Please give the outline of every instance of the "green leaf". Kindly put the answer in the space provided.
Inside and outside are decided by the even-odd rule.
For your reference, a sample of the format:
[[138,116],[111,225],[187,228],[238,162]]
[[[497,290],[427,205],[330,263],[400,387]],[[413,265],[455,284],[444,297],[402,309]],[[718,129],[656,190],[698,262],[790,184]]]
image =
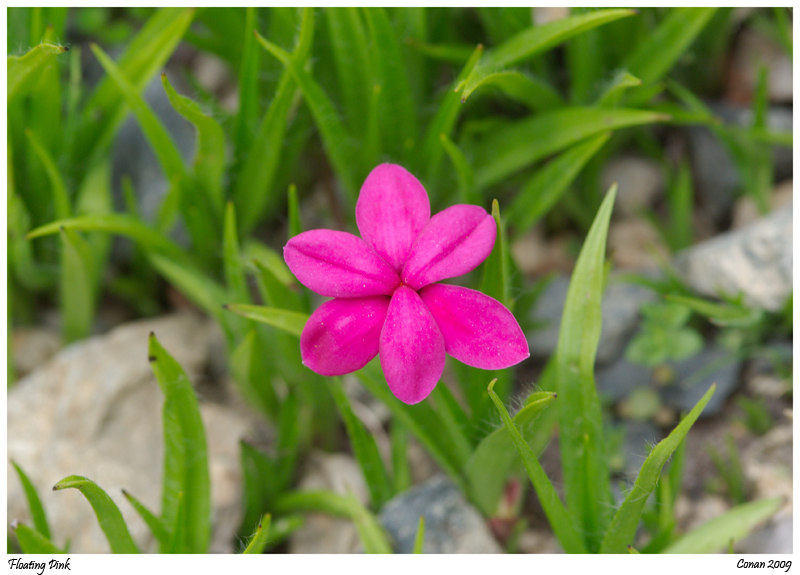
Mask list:
[[417,40],[412,37],[406,38],[406,44],[431,58],[455,64],[462,65],[469,60],[474,51],[474,47],[470,44],[444,43],[433,44]]
[[351,7],[329,7],[324,11],[328,25],[331,46],[338,76],[338,83],[341,93],[343,106],[352,132],[363,137],[366,132],[366,116],[364,112],[369,109],[369,94],[368,87],[372,84],[368,79],[370,67],[366,33],[358,9]]
[[251,299],[242,263],[240,257],[235,209],[233,202],[229,201],[226,206],[223,231],[223,260],[226,283],[230,295],[237,303],[249,303]]
[[143,519],[158,542],[160,546],[167,546],[171,540],[170,534],[160,519],[156,516],[131,494],[123,489],[122,493],[131,504],[140,516]]
[[684,438],[700,415],[717,387],[713,384],[691,411],[672,432],[653,449],[643,464],[633,487],[614,516],[603,539],[600,549],[600,553],[624,553],[627,546],[633,544],[637,529],[645,503],[657,485],[662,468]]
[[374,72],[373,83],[381,86],[379,104],[380,133],[383,137],[383,147],[391,157],[408,163],[408,158],[415,149],[417,134],[417,121],[409,80],[398,41],[384,8],[378,7],[364,7],[363,13],[370,32],[371,42],[371,54]]
[[446,384],[442,383],[435,387],[430,396],[436,407],[436,412],[439,414],[442,426],[442,433],[447,434],[452,442],[452,449],[456,449],[454,453],[458,461],[466,463],[472,452],[473,446],[468,436],[469,422],[467,415]]
[[71,475],[61,480],[53,487],[54,491],[70,488],[78,489],[90,503],[94,510],[100,525],[108,540],[113,553],[135,553],[139,552],[131,537],[123,518],[117,506],[109,496],[99,486],[89,479],[81,476]]
[[[516,448],[512,436],[501,426],[484,438],[478,445],[469,459],[465,471],[469,486],[470,499],[485,516],[491,517],[495,514],[507,480],[514,464],[519,461],[519,453]],[[555,393],[546,391],[533,393],[527,403],[514,417],[512,421],[523,439],[530,438],[535,432],[539,415],[557,398]]]
[[668,16],[640,43],[630,52],[623,65],[629,72],[642,81],[643,85],[649,85],[662,78],[688,48],[712,17],[717,8],[673,8]]
[[233,351],[230,357],[230,370],[239,391],[249,404],[258,408],[272,419],[276,420],[280,410],[278,398],[273,387],[267,365],[263,360],[264,350],[256,329],[251,329]]
[[390,438],[392,462],[392,469],[394,481],[394,493],[401,493],[410,487],[412,482],[410,466],[408,456],[408,433],[406,429],[398,419],[394,418],[391,425],[390,434]]
[[762,310],[752,309],[737,305],[717,303],[712,302],[699,298],[667,294],[666,298],[670,301],[684,305],[690,308],[694,311],[704,316],[717,325],[727,327],[748,327],[758,323],[762,319],[764,314]]
[[346,498],[330,491],[293,491],[279,497],[275,502],[273,509],[275,514],[282,514],[300,512],[321,512],[338,517],[351,518],[351,508]]
[[573,524],[552,484],[539,463],[536,456],[523,438],[497,395],[493,390],[494,379],[489,385],[489,395],[494,403],[508,433],[522,460],[526,470],[532,482],[551,527],[562,547],[569,553],[585,553],[586,549]]
[[391,546],[386,535],[374,515],[361,504],[353,493],[349,492],[347,497],[345,498],[352,518],[356,526],[361,541],[364,547],[365,553],[372,554],[392,554]]
[[352,165],[357,152],[333,104],[317,82],[287,53],[276,45],[257,35],[258,40],[264,48],[284,64],[294,77],[304,95],[306,103],[312,114],[323,141],[327,153],[344,187],[350,201],[354,204],[358,193],[352,174]]
[[[154,73],[162,67],[173,52],[192,21],[195,10],[191,8],[162,8],[157,11],[127,46],[126,50],[118,60],[116,66],[138,94],[142,91]],[[108,145],[127,114],[123,95],[112,78],[106,76],[97,87],[84,108],[82,123],[74,147],[74,159],[76,163],[87,157],[91,157],[97,147],[102,148]]]
[[29,50],[24,56],[7,56],[7,102],[24,92],[29,83],[37,78],[37,72],[50,62],[58,55],[68,51],[69,47],[46,43],[42,43]]
[[[591,136],[626,127],[664,121],[670,117],[658,113],[629,109],[607,109],[571,107],[538,114],[516,122],[491,134],[475,147],[474,157],[486,159],[476,167],[476,184],[479,189],[483,189],[502,180],[508,176],[537,161]],[[531,138],[530,134],[537,134],[536,138]]]
[[505,227],[501,219],[497,200],[492,201],[492,216],[495,220],[497,232],[497,238],[491,253],[484,263],[480,291],[486,295],[495,299],[507,307],[511,308],[509,257]]
[[19,522],[12,522],[10,527],[14,530],[22,552],[26,554],[62,554],[66,552],[60,549],[47,538],[38,531]]
[[415,554],[420,554],[424,553],[425,526],[424,516],[420,516],[417,533],[414,544],[413,551],[411,551]]
[[383,463],[376,441],[353,411],[339,378],[335,377],[329,379],[330,390],[346,428],[347,432],[354,455],[360,466],[370,493],[372,507],[378,510],[393,497],[394,493],[391,479]]
[[103,50],[95,44],[91,44],[91,48],[108,75],[114,82],[122,94],[127,104],[135,114],[142,130],[152,147],[159,161],[165,176],[169,180],[176,178],[181,179],[186,176],[182,158],[178,149],[171,137],[161,122],[141,96],[136,88],[125,76],[123,72]]
[[43,536],[49,540],[51,536],[45,512],[35,488],[30,480],[19,465],[15,461],[10,461],[16,471],[22,485],[26,498],[35,529]]
[[564,106],[564,101],[560,94],[551,86],[539,79],[517,70],[505,70],[492,73],[486,76],[482,82],[484,86],[495,85],[507,96],[525,105],[533,111],[543,111]]
[[630,88],[642,85],[642,81],[625,70],[619,70],[598,99],[597,106],[602,107],[612,107],[618,104],[624,92]]
[[444,134],[440,134],[441,143],[448,155],[456,171],[458,182],[458,195],[460,203],[472,204],[476,204],[480,202],[480,197],[475,193],[474,176],[474,172],[470,164],[458,146],[454,143]]
[[90,247],[78,234],[75,230],[63,228],[61,232],[62,248],[60,293],[60,306],[62,313],[62,336],[66,343],[82,339],[90,334],[94,317],[95,299],[93,257]]
[[594,12],[574,16],[526,29],[484,55],[466,79],[462,94],[462,102],[493,73],[511,65],[545,51],[579,34],[615,20],[635,14],[633,10],[601,10]]
[[242,58],[239,70],[239,106],[234,133],[234,138],[237,156],[243,156],[249,148],[252,137],[252,132],[255,128],[256,118],[258,112],[259,70],[260,51],[256,45],[255,37],[250,33],[257,28],[258,20],[255,6],[245,7],[245,19]]
[[567,504],[589,550],[596,551],[610,519],[613,500],[610,488],[600,405],[594,382],[594,364],[602,326],[601,309],[602,294],[605,281],[605,254],[607,233],[617,187],[613,185],[605,197],[584,243],[572,275],[565,302],[557,346],[557,390],[559,397],[559,436]]
[[737,540],[747,535],[753,528],[773,515],[783,504],[782,497],[764,499],[739,505],[685,534],[662,551],[664,553],[670,553],[687,554],[691,553],[702,554],[714,553],[725,548],[731,540]]
[[293,184],[289,186],[288,197],[289,235],[290,238],[300,234],[303,230],[300,215],[298,195],[296,185]]
[[244,550],[242,554],[262,554],[266,548],[267,544],[269,540],[271,517],[269,513],[266,513],[259,523],[256,532],[247,546]]
[[178,515],[181,499],[185,500],[184,520],[181,526],[184,536],[177,544],[181,552],[202,553],[207,551],[210,539],[211,526],[210,482],[206,438],[198,402],[191,384],[184,370],[160,344],[152,332],[149,339],[148,354],[152,369],[165,397],[163,411],[164,433],[164,468],[162,502],[162,521],[167,525],[173,525]]
[[164,72],[161,76],[163,86],[174,109],[195,126],[197,130],[197,142],[194,163],[194,174],[199,185],[207,195],[217,214],[222,215],[224,201],[222,186],[222,181],[225,163],[225,145],[223,129],[215,119],[203,113],[198,105],[190,99],[178,94],[169,82]]
[[39,141],[35,135],[30,129],[26,129],[25,134],[35,153],[44,166],[51,186],[52,199],[55,209],[55,215],[57,219],[66,219],[72,216],[72,211],[69,196],[65,185],[54,160],[48,151]]
[[267,245],[250,238],[245,241],[244,250],[244,257],[255,260],[264,267],[270,270],[278,280],[282,284],[286,286],[296,284],[296,280],[281,256],[274,250]]
[[610,133],[602,133],[573,146],[538,170],[518,193],[509,210],[511,221],[516,229],[516,233],[520,234],[532,228],[558,201],[588,162],[603,147],[610,137]]
[[308,318],[308,314],[296,312],[275,308],[263,306],[239,304],[224,305],[224,309],[231,311],[247,318],[262,322],[280,329],[288,333],[299,337]]
[[279,490],[276,479],[275,460],[245,441],[240,439],[240,462],[243,479],[243,491],[242,498],[244,505],[244,516],[238,532],[247,532],[260,522],[265,509],[272,509],[274,499]]
[[690,170],[686,162],[682,162],[674,181],[667,191],[667,197],[669,204],[669,212],[670,218],[667,239],[673,252],[689,247],[693,242],[693,201],[694,195]]

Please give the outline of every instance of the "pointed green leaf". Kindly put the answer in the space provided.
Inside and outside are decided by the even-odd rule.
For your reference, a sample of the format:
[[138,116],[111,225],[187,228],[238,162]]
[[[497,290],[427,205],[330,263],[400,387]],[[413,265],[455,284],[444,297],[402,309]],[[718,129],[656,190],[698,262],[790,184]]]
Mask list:
[[226,309],[242,316],[274,326],[288,333],[299,337],[308,318],[308,314],[301,313],[263,306],[239,304],[231,304],[224,307]]
[[133,85],[109,56],[96,44],[92,44],[91,48],[106,72],[116,85],[122,94],[127,104],[135,114],[141,128],[153,149],[160,163],[165,176],[169,180],[176,177],[180,179],[185,178],[185,171],[181,155],[170,135],[161,122]]
[[264,352],[256,329],[251,329],[233,351],[230,357],[230,370],[239,391],[249,404],[259,409],[272,419],[276,419],[280,410],[279,401],[271,382],[267,366],[262,360]]
[[[513,439],[504,427],[500,427],[484,438],[475,449],[467,464],[465,471],[470,490],[470,499],[481,511],[486,516],[492,517],[495,513],[512,466],[519,461],[519,453],[516,448]],[[544,391],[532,394],[527,403],[513,418],[513,424],[517,427],[522,438],[528,442],[530,437],[534,434],[539,416],[556,398],[556,393]]]
[[356,526],[361,541],[364,547],[365,553],[372,554],[392,554],[391,546],[385,533],[380,525],[374,515],[361,504],[353,493],[349,492],[347,497],[345,498],[352,518]]
[[228,201],[225,211],[223,234],[223,259],[226,284],[232,298],[239,303],[249,303],[251,300],[242,263],[240,257],[235,208],[233,202]]
[[260,51],[251,32],[257,29],[258,19],[255,6],[245,7],[245,17],[242,59],[239,68],[239,106],[234,134],[234,138],[237,156],[243,156],[249,148],[258,112],[259,70]]
[[584,536],[589,551],[596,551],[609,522],[613,501],[610,487],[600,405],[594,382],[594,363],[602,327],[601,308],[602,294],[605,281],[605,253],[607,232],[617,188],[613,185],[605,197],[584,243],[571,278],[564,307],[556,353],[559,403],[559,435],[567,503],[571,514]]
[[628,89],[642,85],[642,81],[625,70],[620,70],[614,77],[598,99],[597,104],[600,107],[611,107],[617,105],[620,100],[623,93]]
[[351,518],[351,509],[346,497],[329,491],[291,491],[278,498],[273,506],[274,514],[282,514],[300,512],[322,512],[338,517]]
[[271,517],[269,513],[266,513],[259,523],[256,532],[243,552],[243,554],[263,554],[269,540]]
[[156,516],[131,494],[123,489],[122,493],[131,504],[140,516],[145,522],[153,535],[159,543],[160,547],[168,545],[171,539],[170,534],[159,518]]
[[11,462],[18,475],[24,491],[28,505],[35,529],[42,535],[49,540],[51,536],[45,512],[35,488],[30,480],[19,465],[12,460]]
[[39,141],[35,135],[31,130],[26,129],[25,134],[37,156],[44,166],[50,183],[52,195],[52,200],[55,207],[55,215],[57,219],[65,219],[71,217],[72,213],[68,192],[54,160],[48,151]]
[[370,494],[371,504],[374,509],[379,510],[394,494],[391,479],[385,467],[373,435],[369,432],[360,419],[355,415],[339,378],[335,377],[329,379],[330,390],[346,428],[347,432],[354,455],[360,466]]
[[474,204],[480,203],[479,195],[475,192],[474,173],[472,167],[458,146],[454,143],[444,134],[440,134],[441,143],[448,155],[456,171],[459,186],[458,193],[458,198],[461,203]]
[[492,73],[486,76],[482,82],[484,86],[495,85],[507,96],[525,105],[533,111],[543,111],[564,106],[564,101],[560,94],[551,86],[539,79],[517,70],[506,70]]
[[132,539],[122,516],[116,504],[99,486],[89,479],[81,476],[71,475],[61,480],[53,487],[54,491],[70,488],[78,489],[90,503],[94,510],[100,525],[108,540],[113,553],[138,553],[138,550]]
[[47,538],[38,531],[19,522],[12,522],[10,527],[14,530],[22,552],[26,554],[62,554],[66,552],[60,549]]
[[16,96],[23,93],[29,81],[37,78],[37,72],[58,55],[68,51],[69,47],[48,43],[42,43],[29,50],[24,56],[7,56],[7,101],[11,101]]
[[164,72],[161,76],[163,86],[174,109],[193,124],[197,130],[197,142],[194,163],[194,171],[196,179],[209,197],[218,214],[222,214],[223,202],[222,178],[225,164],[225,147],[224,134],[222,128],[214,118],[203,113],[198,105],[192,100],[177,93],[169,82]]
[[747,327],[753,325],[762,319],[764,314],[762,310],[729,304],[712,302],[699,298],[667,294],[666,299],[673,302],[686,305],[694,311],[704,316],[717,325],[728,327]]
[[520,234],[532,228],[559,200],[591,158],[600,150],[610,137],[610,133],[603,133],[573,146],[538,170],[518,193],[509,210],[511,221],[516,228],[516,233]]
[[302,233],[303,229],[300,217],[299,203],[296,185],[292,184],[289,188],[288,195],[289,217],[289,234],[290,238]]
[[494,379],[489,386],[489,394],[501,417],[505,428],[518,452],[535,489],[551,527],[563,548],[569,553],[585,553],[586,549],[584,545],[552,484],[542,468],[536,456],[523,438],[497,395],[493,390]]
[[483,264],[483,272],[480,291],[486,295],[495,299],[507,307],[511,308],[509,257],[505,227],[501,219],[497,200],[492,201],[492,216],[496,222],[497,236],[492,252]]
[[583,32],[621,18],[636,14],[633,10],[602,10],[574,16],[526,29],[484,55],[467,78],[462,94],[462,101],[466,100],[473,91],[491,74],[513,64],[545,51]]
[[[667,121],[669,117],[659,113],[629,109],[607,109],[572,107],[550,111],[532,116],[495,131],[476,146],[473,157],[485,159],[476,168],[476,186],[482,190],[533,163],[584,139],[605,132],[632,126]],[[530,134],[537,134],[536,138],[531,138]]]
[[330,7],[324,11],[331,39],[330,43],[335,61],[339,88],[341,92],[343,106],[346,112],[349,126],[354,134],[364,136],[366,129],[366,119],[365,110],[369,109],[369,87],[372,83],[368,80],[369,66],[369,55],[366,33],[358,9],[351,7]]
[[759,524],[774,514],[783,505],[782,497],[764,499],[739,505],[687,533],[664,549],[662,553],[670,553],[687,554],[692,553],[703,554],[714,553],[726,547],[731,540],[737,540],[743,538]]
[[662,468],[691,428],[712,396],[716,386],[712,385],[706,393],[689,413],[673,431],[652,450],[643,464],[633,487],[616,513],[603,539],[600,549],[600,553],[624,553],[627,546],[633,543],[645,503],[657,484]]
[[191,384],[184,370],[160,344],[152,332],[149,339],[148,354],[152,369],[165,397],[163,410],[164,432],[164,480],[162,498],[162,522],[171,526],[177,517],[181,499],[177,494],[183,494],[186,510],[183,524],[184,538],[179,547],[183,552],[206,553],[210,540],[211,527],[210,482],[205,433],[198,402]]

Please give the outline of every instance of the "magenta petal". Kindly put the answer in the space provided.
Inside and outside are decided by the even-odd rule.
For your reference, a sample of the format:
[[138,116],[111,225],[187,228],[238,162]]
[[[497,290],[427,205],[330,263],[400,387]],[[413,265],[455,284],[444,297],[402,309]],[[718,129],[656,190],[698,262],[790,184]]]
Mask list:
[[381,164],[372,170],[362,186],[355,211],[357,225],[363,239],[398,273],[402,270],[415,239],[430,219],[430,205],[426,191],[417,178],[401,166],[392,164]]
[[352,298],[379,295],[391,295],[399,282],[398,275],[360,237],[344,232],[321,229],[304,232],[290,239],[284,248],[284,257],[287,265],[301,283],[313,291],[325,297]]
[[527,340],[512,313],[498,301],[477,291],[457,286],[441,284],[430,284],[418,293],[437,323],[443,336],[447,353],[465,364],[482,369],[502,369],[517,364],[530,356]]
[[389,387],[394,395],[404,403],[413,404],[420,402],[429,395],[436,385],[443,372],[446,357],[444,341],[436,322],[416,292],[405,286],[400,286],[392,296],[387,315],[380,337],[380,360]]
[[462,275],[474,269],[491,253],[496,237],[496,225],[493,217],[480,207],[471,205],[455,205],[433,216],[428,224],[419,235],[401,275],[404,284],[416,289],[437,281]]
[[323,304],[311,315],[302,332],[300,343],[303,363],[318,374],[329,376],[340,375],[356,371],[364,366],[378,354],[380,336],[389,306],[390,298],[383,296],[353,299],[334,299]]

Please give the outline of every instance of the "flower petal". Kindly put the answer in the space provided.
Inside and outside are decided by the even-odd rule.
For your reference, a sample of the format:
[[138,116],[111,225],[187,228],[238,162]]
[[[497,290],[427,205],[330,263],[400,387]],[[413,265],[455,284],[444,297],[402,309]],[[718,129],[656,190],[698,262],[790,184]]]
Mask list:
[[446,352],[458,360],[468,365],[483,369],[502,369],[517,364],[530,356],[527,340],[512,313],[498,301],[477,291],[457,286],[441,284],[430,284],[418,293],[436,321],[444,338]]
[[428,224],[419,235],[401,275],[404,284],[416,289],[440,280],[462,275],[474,269],[491,253],[496,237],[496,225],[494,219],[482,207],[470,205],[455,205],[433,216]]
[[290,239],[284,248],[284,257],[287,265],[301,283],[313,291],[325,297],[352,298],[379,295],[390,295],[399,283],[398,275],[360,238],[350,233],[321,229],[304,232]]
[[393,164],[381,164],[372,170],[362,186],[356,206],[356,221],[362,237],[396,272],[400,272],[407,259],[412,246],[419,233],[430,220],[430,205],[427,193],[417,178],[401,166]]
[[405,286],[400,286],[392,296],[387,315],[380,337],[380,360],[389,387],[396,397],[407,404],[415,404],[426,398],[436,385],[443,372],[446,357],[444,340],[434,319],[416,292]]
[[374,296],[369,298],[334,299],[323,304],[310,317],[303,330],[300,341],[302,359],[304,364],[317,373],[328,376],[341,375],[355,371],[363,367],[376,356],[379,350],[379,340],[391,298],[384,296]]

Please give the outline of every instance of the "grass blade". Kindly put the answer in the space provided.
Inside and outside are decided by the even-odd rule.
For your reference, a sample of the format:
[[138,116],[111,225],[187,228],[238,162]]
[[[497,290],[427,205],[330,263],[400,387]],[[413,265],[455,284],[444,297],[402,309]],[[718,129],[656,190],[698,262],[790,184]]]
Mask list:
[[160,519],[156,516],[131,494],[123,489],[122,493],[131,504],[148,526],[151,532],[159,543],[159,545],[164,546],[168,545],[171,540],[170,534]]
[[497,409],[503,421],[504,426],[511,438],[522,460],[526,470],[532,482],[552,529],[565,551],[569,553],[585,553],[586,549],[584,545],[552,484],[539,463],[536,456],[520,434],[498,396],[493,390],[493,381],[489,386],[489,394]]
[[412,553],[416,554],[420,554],[424,553],[425,526],[424,516],[420,516],[417,533],[415,540],[413,549]]
[[292,491],[277,499],[273,507],[275,514],[284,514],[300,512],[322,512],[337,517],[351,518],[351,508],[345,497],[329,491]]
[[229,362],[231,373],[239,391],[249,404],[264,412],[273,422],[277,419],[280,409],[280,403],[271,382],[271,376],[269,366],[263,359],[264,350],[256,329],[252,329],[247,333],[239,344],[231,353]]
[[185,500],[184,520],[182,525],[184,536],[178,543],[181,552],[202,553],[207,551],[210,539],[211,508],[210,501],[210,482],[205,433],[197,399],[186,374],[182,368],[159,343],[154,333],[150,333],[148,355],[153,371],[165,397],[163,410],[164,432],[164,479],[162,498],[162,521],[168,525],[174,524],[179,511],[181,498]]
[[508,40],[482,57],[467,78],[462,93],[462,101],[466,100],[473,91],[482,84],[489,75],[513,64],[547,50],[579,34],[615,20],[635,14],[633,10],[603,10],[574,16],[526,29]]
[[534,175],[523,187],[517,195],[509,210],[511,222],[515,227],[515,234],[521,234],[533,227],[559,200],[591,158],[600,150],[610,137],[610,133],[603,133],[573,146],[538,171]]
[[[487,159],[476,167],[476,184],[479,189],[483,189],[502,180],[508,176],[537,161],[589,137],[612,130],[633,126],[666,121],[669,117],[659,113],[629,109],[605,109],[572,107],[538,114],[512,124],[493,133],[476,146],[473,157]],[[531,138],[530,134],[538,134],[537,138]]]
[[507,96],[525,105],[533,111],[543,111],[564,106],[564,101],[560,94],[551,86],[540,80],[520,71],[513,70],[495,72],[486,76],[481,84],[486,86],[495,85]]
[[667,300],[686,305],[695,312],[706,317],[713,323],[720,326],[729,327],[747,327],[751,326],[759,321],[763,318],[763,311],[754,308],[752,309],[741,306],[711,302],[700,298],[667,294],[666,297]]
[[11,462],[19,478],[23,488],[31,515],[35,529],[48,540],[52,537],[51,536],[45,512],[35,488],[30,480],[19,465],[12,460]]
[[266,548],[269,539],[271,520],[271,516],[267,512],[259,523],[256,532],[247,546],[244,550],[242,554],[262,554]]
[[782,497],[764,499],[735,506],[727,512],[705,523],[699,527],[685,534],[667,547],[661,552],[685,554],[694,553],[700,554],[715,553],[729,545],[730,541],[740,539],[749,533],[753,528],[773,515],[783,504]]
[[600,405],[594,382],[594,364],[602,325],[601,304],[605,273],[605,253],[607,232],[617,188],[613,185],[604,199],[585,241],[571,278],[564,307],[556,352],[557,362],[557,390],[559,397],[559,434],[563,468],[566,500],[572,516],[584,535],[587,548],[596,552],[608,524],[613,503],[610,487]]
[[93,255],[89,246],[78,234],[75,230],[62,228],[61,232],[62,248],[60,293],[60,308],[62,312],[62,334],[65,342],[69,343],[86,337],[91,333],[95,304],[95,286],[93,280],[94,275],[93,266]]
[[339,378],[335,377],[329,379],[330,390],[340,414],[344,422],[354,455],[360,466],[370,493],[372,507],[378,511],[394,495],[394,491],[391,480],[382,460],[376,441],[353,411]]
[[38,531],[24,524],[15,521],[11,523],[11,528],[14,529],[17,540],[23,553],[28,554],[62,554],[66,552],[60,549],[47,538]]
[[250,32],[256,30],[258,22],[256,8],[251,6],[245,8],[245,17],[242,59],[239,68],[239,105],[234,132],[234,139],[237,158],[245,155],[245,151],[249,149],[258,111],[259,69],[260,51],[256,45],[255,37]]
[[224,309],[231,311],[247,318],[262,322],[280,329],[290,334],[300,337],[304,326],[309,317],[308,314],[281,309],[263,306],[240,304],[230,304],[224,306]]
[[52,199],[55,209],[55,215],[57,219],[66,219],[72,216],[72,212],[69,196],[65,185],[54,160],[49,152],[39,141],[30,129],[26,129],[25,134],[28,139],[31,146],[44,167],[51,185]]
[[81,476],[71,475],[61,480],[53,487],[54,491],[70,488],[78,489],[90,503],[94,510],[100,525],[108,540],[113,553],[138,553],[138,550],[131,537],[127,527],[117,506],[109,496],[99,486],[89,479]]
[[[469,486],[470,499],[486,517],[491,517],[496,513],[498,504],[502,496],[504,486],[515,462],[519,462],[519,454],[511,437],[503,427],[496,429],[479,443],[468,461],[465,472]],[[537,392],[532,395],[527,404],[514,417],[512,421],[523,439],[531,437],[537,426],[537,421],[543,410],[557,398],[555,392]]]
[[645,503],[657,484],[661,470],[700,415],[713,394],[716,386],[712,385],[706,393],[689,413],[673,431],[652,450],[643,464],[633,487],[623,503],[617,511],[603,539],[600,549],[600,553],[624,553],[627,547],[633,542]]
[[390,437],[392,464],[392,468],[394,483],[394,493],[401,493],[410,487],[412,482],[411,475],[411,471],[408,456],[408,433],[404,426],[395,418],[392,422],[390,432]]
[[456,171],[458,182],[458,196],[460,203],[472,204],[476,204],[480,203],[480,197],[475,193],[474,172],[471,165],[457,145],[450,140],[443,132],[440,137],[443,148],[447,153]]
[[9,102],[17,96],[23,93],[29,82],[37,77],[37,72],[58,55],[68,51],[69,47],[48,43],[42,43],[29,50],[24,56],[7,56],[7,101]]
[[602,107],[612,107],[618,104],[624,92],[630,88],[642,85],[642,81],[625,70],[621,70],[615,76],[598,99],[597,106]]
[[190,99],[178,94],[170,84],[166,74],[162,73],[161,77],[163,86],[174,109],[195,126],[197,130],[197,140],[194,164],[194,174],[199,186],[205,191],[218,216],[222,214],[224,201],[222,186],[222,180],[225,163],[225,147],[224,134],[222,128],[216,120],[202,112],[199,106]]
[[355,495],[350,492],[346,498],[351,517],[355,523],[359,536],[364,548],[365,553],[372,554],[392,554],[392,549],[387,537],[374,515],[359,502]]
[[349,7],[329,7],[325,11],[338,77],[338,84],[341,91],[343,107],[346,113],[349,127],[353,133],[363,138],[366,132],[366,117],[364,111],[369,109],[369,95],[367,87],[371,85],[368,80],[369,60],[366,32],[357,8]]
[[510,269],[508,248],[504,222],[501,219],[497,200],[492,201],[492,216],[496,222],[497,236],[492,252],[483,264],[483,273],[480,287],[480,291],[486,295],[495,299],[507,307],[511,308],[510,285]]

